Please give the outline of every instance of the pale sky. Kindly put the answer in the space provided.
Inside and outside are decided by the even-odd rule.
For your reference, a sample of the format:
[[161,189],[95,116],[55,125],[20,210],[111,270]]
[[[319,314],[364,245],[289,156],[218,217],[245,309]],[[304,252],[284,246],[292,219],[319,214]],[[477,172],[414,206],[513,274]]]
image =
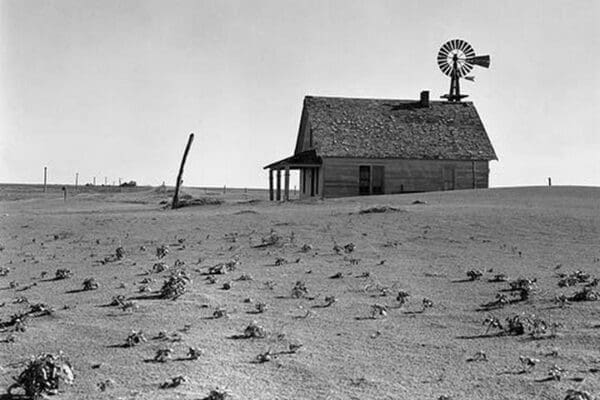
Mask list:
[[449,78],[441,73],[435,61],[440,46],[449,39],[461,38],[469,42],[478,54],[491,55],[491,69],[474,69],[475,83],[463,81],[461,89],[475,104],[501,161],[491,163],[490,186],[544,185],[549,175],[555,184],[600,186],[600,0],[560,1],[408,1],[242,0],[236,1],[0,0],[0,182],[41,183],[44,165],[48,167],[50,183],[73,183],[76,171],[80,182],[130,180],[146,185],[173,184],[189,132],[197,134],[186,165],[185,184],[197,186],[267,187],[267,174],[261,167],[293,153],[304,95],[414,99],[426,88],[434,100],[449,90]]

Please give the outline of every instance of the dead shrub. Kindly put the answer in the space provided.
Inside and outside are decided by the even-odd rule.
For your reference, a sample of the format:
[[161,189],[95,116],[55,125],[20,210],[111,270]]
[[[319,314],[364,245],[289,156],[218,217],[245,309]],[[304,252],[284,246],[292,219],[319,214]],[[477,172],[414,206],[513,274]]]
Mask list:
[[195,347],[190,347],[189,346],[187,355],[189,359],[193,360],[197,360],[198,359],[202,356],[204,352],[202,349]]
[[228,316],[228,313],[226,309],[222,308],[219,308],[215,310],[212,315],[214,319],[224,318]]
[[210,391],[208,396],[202,399],[203,400],[226,400],[230,398],[231,396],[225,391],[221,390],[217,388],[218,389],[212,390]]
[[371,319],[375,319],[380,316],[382,317],[386,317],[387,315],[387,306],[385,305],[377,304],[373,304],[371,307]]
[[364,214],[379,213],[396,212],[400,212],[405,210],[391,206],[385,205],[376,205],[378,206],[373,206],[359,211],[358,214]]
[[55,273],[55,280],[59,280],[71,278],[73,274],[69,269],[57,269]]
[[165,348],[163,349],[159,349],[157,350],[153,360],[156,362],[159,362],[164,363],[171,359],[172,357],[173,350],[169,348]]
[[163,382],[160,386],[161,389],[165,389],[174,388],[179,386],[188,380],[186,376],[181,375],[176,377],[175,377],[168,381]]
[[564,400],[594,400],[594,399],[591,394],[585,391],[581,391],[572,389],[569,389]]
[[45,398],[46,395],[57,394],[59,388],[60,382],[70,385],[74,382],[74,377],[72,367],[68,359],[61,353],[57,355],[49,354],[43,354],[33,358],[29,361],[25,369],[18,377],[14,378],[15,382],[9,386],[8,391],[9,395],[13,397],[13,391],[19,388],[24,391],[26,396],[33,399]]
[[165,271],[169,269],[169,267],[166,263],[162,262],[158,262],[158,263],[153,264],[152,268],[152,272],[156,273],[160,273]]
[[303,244],[301,248],[301,251],[304,252],[308,252],[312,250],[313,248],[314,247],[310,244]]
[[483,276],[483,272],[479,270],[471,270],[466,273],[466,274],[469,279],[469,280],[473,281],[478,280]]
[[267,336],[267,332],[264,327],[260,326],[256,321],[252,321],[245,329],[243,335],[243,337],[248,338],[264,338]]
[[115,251],[115,255],[117,260],[120,260],[124,258],[125,256],[125,249],[121,246],[119,246]]
[[591,277],[591,275],[582,271],[578,270],[568,274],[561,274],[559,275],[562,279],[559,280],[558,285],[560,287],[566,287],[573,286],[579,283],[585,283],[589,281]]
[[337,302],[337,298],[333,296],[326,296],[324,300],[325,303],[324,303],[323,307],[329,307],[335,303]]
[[519,291],[523,290],[530,291],[534,288],[537,281],[537,279],[529,279],[521,278],[516,280],[509,283],[511,292],[512,291]]
[[308,289],[306,287],[305,283],[302,281],[297,281],[291,291],[291,297],[294,298],[301,298],[306,297],[308,293]]
[[268,350],[264,352],[257,355],[256,360],[257,363],[264,363],[272,360],[272,354],[270,350]]
[[259,302],[255,304],[255,309],[256,313],[262,313],[266,311],[267,307],[267,305],[266,304],[262,302]]
[[148,342],[144,335],[142,331],[138,331],[132,330],[131,332],[126,339],[125,346],[126,347],[133,347],[144,342]]
[[567,299],[570,301],[576,302],[589,301],[598,301],[600,298],[600,292],[595,291],[593,290],[589,287],[585,287],[580,290],[581,291],[576,292],[570,297]]
[[166,280],[164,282],[160,292],[160,298],[175,300],[181,296],[186,292],[187,288],[187,284],[191,282],[191,281],[183,271],[179,271],[179,272],[172,275]]
[[88,278],[84,280],[83,285],[83,291],[89,291],[98,289],[99,285],[95,279],[95,278],[91,277],[93,278]]
[[498,274],[495,274],[493,278],[489,279],[489,282],[504,282],[508,281],[508,277],[506,274],[502,273]]
[[156,254],[157,258],[161,259],[167,256],[169,252],[168,246],[164,245],[162,245],[156,248]]

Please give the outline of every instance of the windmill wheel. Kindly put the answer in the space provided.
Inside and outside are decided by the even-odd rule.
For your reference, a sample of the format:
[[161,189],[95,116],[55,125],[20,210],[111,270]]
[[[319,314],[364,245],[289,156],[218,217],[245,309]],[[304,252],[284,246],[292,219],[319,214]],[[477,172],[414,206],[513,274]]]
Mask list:
[[[466,41],[459,39],[447,41],[440,49],[437,58],[438,66],[444,74],[445,74],[451,77],[456,65],[456,72],[459,77],[464,77],[473,69],[472,58],[475,57],[475,52],[471,46]],[[454,62],[456,58],[456,64]]]

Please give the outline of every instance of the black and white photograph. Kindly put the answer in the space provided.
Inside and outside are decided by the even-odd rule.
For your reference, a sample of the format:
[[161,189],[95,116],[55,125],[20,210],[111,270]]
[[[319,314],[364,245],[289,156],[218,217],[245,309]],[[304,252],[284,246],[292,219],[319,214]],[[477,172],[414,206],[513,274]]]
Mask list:
[[0,400],[419,400],[600,400],[600,0],[0,0]]

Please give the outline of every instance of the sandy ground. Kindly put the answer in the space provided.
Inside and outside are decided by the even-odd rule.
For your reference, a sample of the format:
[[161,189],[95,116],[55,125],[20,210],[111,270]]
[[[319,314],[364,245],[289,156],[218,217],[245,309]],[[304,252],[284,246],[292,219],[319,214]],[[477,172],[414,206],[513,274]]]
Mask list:
[[[581,270],[600,278],[600,188],[556,187],[482,190],[357,198],[277,204],[262,200],[264,192],[220,194],[191,189],[187,192],[226,200],[224,204],[165,210],[158,204],[166,194],[150,189],[120,193],[81,193],[64,202],[57,190],[44,196],[0,188],[0,266],[11,270],[0,278],[0,321],[29,306],[14,300],[24,296],[29,303],[44,302],[56,309],[53,315],[28,320],[26,332],[0,331],[0,340],[14,335],[14,342],[0,341],[0,387],[7,387],[31,354],[64,351],[74,364],[76,383],[59,394],[61,399],[201,399],[218,386],[236,399],[435,399],[445,395],[453,399],[563,399],[568,389],[586,390],[597,396],[600,392],[600,302],[575,302],[560,308],[553,299],[562,293],[568,296],[585,286],[558,287],[558,274]],[[501,319],[523,313],[561,324],[555,334],[532,339],[529,335],[497,335],[494,329],[487,333],[483,321],[491,314]],[[508,283],[487,281],[499,272],[515,278],[537,278],[531,298],[491,311],[480,311],[480,306],[508,288]],[[178,259],[192,280],[185,295],[174,301],[154,297]],[[253,319],[270,333],[267,338],[235,339]],[[236,270],[207,281],[208,266],[239,259]],[[169,253],[163,260],[171,269],[161,273],[151,273],[158,246],[169,245]],[[118,294],[134,300],[140,308],[130,312],[106,306]],[[255,363],[257,355],[271,349],[272,353],[287,351],[290,343],[303,344],[295,354],[275,354],[269,362]],[[131,330],[142,330],[149,341],[130,348],[121,347]],[[181,374],[189,380],[174,389],[159,389],[159,384]],[[160,348],[172,348],[174,358],[164,363],[150,362]],[[307,298],[291,298],[294,282],[303,280],[308,290]],[[282,238],[277,246],[254,247],[273,232]],[[100,283],[97,291],[80,291],[83,280],[92,276]],[[126,257],[115,262],[99,263],[122,245]],[[375,204],[398,208],[384,213],[359,214]],[[200,347],[205,353],[197,360],[185,359],[188,347]],[[370,318],[373,304],[388,305],[387,315]],[[72,270],[71,279],[51,280],[59,267]],[[525,374],[519,356],[540,360]],[[553,365],[565,369],[560,380],[547,379]],[[468,282],[465,272],[476,269],[484,272],[482,279]],[[356,244],[352,253],[334,251],[334,245]],[[179,337],[180,341],[155,339],[161,330]],[[401,308],[395,296],[402,290],[411,295]],[[487,361],[467,361],[479,351],[486,353]],[[217,308],[227,309],[228,317],[212,318]],[[150,278],[149,292],[138,292],[145,278]],[[266,303],[264,313],[253,313],[257,302]],[[328,295],[338,300],[329,307],[322,307]],[[434,306],[423,310],[423,297],[431,300]],[[111,384],[102,392],[97,384],[109,380]],[[253,280],[237,280],[248,273]],[[301,251],[305,243],[313,248]],[[418,199],[427,204],[411,204]]]

